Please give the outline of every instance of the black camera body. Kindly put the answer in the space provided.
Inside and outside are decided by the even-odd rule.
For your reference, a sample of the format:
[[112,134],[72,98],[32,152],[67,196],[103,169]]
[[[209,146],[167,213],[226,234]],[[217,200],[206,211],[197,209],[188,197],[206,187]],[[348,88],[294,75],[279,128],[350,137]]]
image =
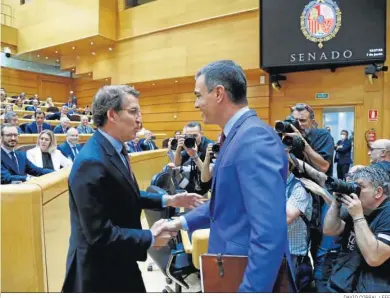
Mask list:
[[219,153],[220,149],[220,143],[215,143],[212,147],[212,151],[210,155],[211,158],[215,158],[215,155]]
[[328,177],[325,183],[325,186],[328,191],[334,192],[342,194],[345,194],[349,195],[353,193],[356,194],[359,198],[361,191],[361,187],[355,182],[348,182],[335,178],[331,177]]
[[196,140],[196,138],[192,135],[185,135],[184,140],[184,144],[186,148],[195,148]]
[[174,151],[178,150],[177,149],[178,141],[175,137],[173,140],[172,138],[171,145],[171,149]]
[[279,133],[292,133],[294,132],[291,126],[292,125],[298,129],[299,131],[300,129],[299,121],[296,118],[291,115],[287,117],[286,118],[284,121],[277,121],[275,124],[275,130]]

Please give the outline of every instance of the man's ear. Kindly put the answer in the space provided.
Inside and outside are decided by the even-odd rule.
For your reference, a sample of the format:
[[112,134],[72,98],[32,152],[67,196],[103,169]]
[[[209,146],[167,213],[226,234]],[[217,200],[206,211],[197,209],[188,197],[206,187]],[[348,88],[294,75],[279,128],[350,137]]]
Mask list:
[[382,197],[384,193],[384,191],[382,187],[380,186],[375,190],[374,197],[376,199],[378,199]]
[[115,122],[117,115],[117,114],[114,110],[110,109],[107,112],[107,119],[112,122]]
[[219,103],[223,100],[224,96],[224,95],[226,91],[224,87],[225,86],[219,85],[218,84],[215,88],[216,95],[217,99],[217,103]]

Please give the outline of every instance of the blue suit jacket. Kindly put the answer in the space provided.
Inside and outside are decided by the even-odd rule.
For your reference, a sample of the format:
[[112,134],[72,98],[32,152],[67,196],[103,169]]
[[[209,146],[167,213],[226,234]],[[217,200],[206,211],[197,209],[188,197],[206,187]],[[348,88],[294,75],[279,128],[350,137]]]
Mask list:
[[[36,121],[34,121],[26,126],[26,133],[29,133],[34,134],[38,133],[38,130]],[[45,129],[51,130],[51,126],[47,123],[44,122],[42,125],[42,130],[46,130]]]
[[1,184],[10,184],[15,181],[20,181],[24,182],[27,178],[27,174],[34,176],[39,176],[47,174],[54,171],[50,169],[45,169],[37,167],[27,159],[25,152],[15,151],[16,156],[19,166],[19,171],[16,164],[14,164],[8,154],[1,148]]
[[140,292],[145,291],[141,274],[138,268],[137,261],[145,261],[147,257],[147,251],[151,244],[152,238],[150,231],[142,229],[140,217],[142,208],[155,209],[161,209],[161,195],[153,194],[148,198],[141,198],[137,182],[130,177],[130,173],[113,146],[100,132],[96,131],[84,146],[74,163],[69,178],[69,202],[71,218],[71,233],[66,268],[66,275],[63,287],[63,292]]
[[66,131],[64,131],[61,125],[57,125],[54,129],[53,132],[56,134],[66,134]]
[[284,255],[289,256],[286,216],[286,196],[285,192],[288,166],[287,157],[280,139],[273,130],[258,117],[254,111],[250,110],[240,117],[231,130],[222,147],[217,159],[214,171],[212,186],[212,195],[210,201],[189,213],[185,215],[189,230],[193,230],[210,227],[210,234],[208,251],[213,254],[217,253],[248,256],[248,264],[239,291],[246,292],[272,292]]
[[36,111],[36,108],[33,106],[28,106],[24,109],[27,111]]
[[[65,140],[65,142],[58,146],[58,150],[60,150],[63,155],[68,158],[70,157],[73,162],[75,158],[75,157],[72,150],[71,149],[70,145]],[[82,149],[82,146],[79,144],[77,144],[76,147],[80,154],[80,150]]]
[[139,143],[136,145],[133,143],[135,142],[129,141],[127,144],[129,148],[129,152],[132,153],[137,152],[141,152],[144,151],[140,148]]
[[339,140],[336,145],[337,146],[341,145],[344,147],[336,150],[335,160],[335,164],[336,162],[341,165],[346,164],[351,164],[352,162],[351,156],[352,144],[350,140],[348,139],[347,139],[343,141]]

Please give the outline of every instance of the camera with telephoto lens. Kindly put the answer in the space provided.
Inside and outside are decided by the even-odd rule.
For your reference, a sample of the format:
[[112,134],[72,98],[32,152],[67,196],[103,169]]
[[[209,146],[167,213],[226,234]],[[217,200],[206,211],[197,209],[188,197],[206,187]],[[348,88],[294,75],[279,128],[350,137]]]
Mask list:
[[216,154],[218,154],[220,150],[220,143],[215,143],[212,147],[212,153],[211,151],[210,158],[212,158],[210,159],[215,158]]
[[195,136],[193,135],[185,135],[184,140],[184,144],[186,148],[195,148],[196,140]]
[[348,182],[335,178],[332,177],[328,177],[325,183],[325,186],[327,190],[332,192],[349,195],[353,193],[357,195],[358,197],[360,196],[361,188],[356,182]]
[[178,143],[178,140],[175,138],[171,140],[171,149],[174,151],[176,151]]
[[292,125],[298,129],[299,130],[300,130],[300,126],[298,120],[294,117],[290,115],[291,116],[285,117],[287,118],[283,121],[277,121],[275,124],[275,130],[279,133],[292,133],[294,132],[291,126]]

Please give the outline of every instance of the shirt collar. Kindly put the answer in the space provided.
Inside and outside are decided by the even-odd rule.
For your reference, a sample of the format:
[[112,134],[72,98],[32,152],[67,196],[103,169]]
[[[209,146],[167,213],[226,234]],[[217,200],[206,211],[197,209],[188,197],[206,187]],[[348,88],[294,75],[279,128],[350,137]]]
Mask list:
[[226,137],[227,137],[230,132],[234,126],[234,124],[238,121],[240,117],[248,111],[250,111],[249,110],[248,106],[245,106],[238,111],[229,119],[224,128],[223,131]]
[[120,155],[122,151],[123,145],[122,143],[105,132],[103,130],[99,129],[98,130],[113,146],[119,155]]
[[11,152],[15,152],[13,150],[9,150],[7,149],[3,146],[0,147],[7,153],[8,156]]

